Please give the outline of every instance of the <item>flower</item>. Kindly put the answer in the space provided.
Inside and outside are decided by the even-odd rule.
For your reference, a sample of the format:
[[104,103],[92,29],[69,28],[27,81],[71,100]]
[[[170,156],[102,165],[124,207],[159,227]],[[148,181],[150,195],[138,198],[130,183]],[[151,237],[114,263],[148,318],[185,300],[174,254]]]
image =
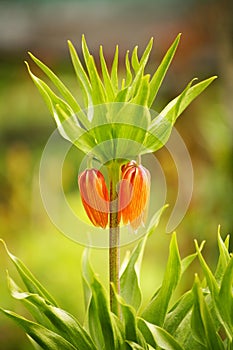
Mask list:
[[103,174],[98,170],[93,168],[91,169],[87,169],[79,175],[78,180],[79,187],[82,201],[83,205],[88,216],[90,220],[94,226],[98,226],[104,228],[107,226],[108,222],[109,204],[109,200],[108,191]]
[[149,201],[150,189],[150,174],[148,170],[144,167],[142,165],[138,165],[135,161],[131,161],[121,167],[122,175],[122,179],[120,184],[119,193],[119,209],[120,215],[124,224],[130,224],[135,231],[140,225],[144,225],[147,217],[148,205]]

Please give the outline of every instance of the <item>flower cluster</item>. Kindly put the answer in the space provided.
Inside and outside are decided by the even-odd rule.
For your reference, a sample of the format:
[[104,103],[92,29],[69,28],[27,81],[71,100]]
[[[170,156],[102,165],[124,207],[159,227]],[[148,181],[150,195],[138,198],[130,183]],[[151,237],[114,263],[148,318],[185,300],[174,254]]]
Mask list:
[[[133,229],[137,230],[140,225],[144,225],[147,217],[147,212],[149,200],[150,188],[150,174],[148,170],[134,161],[131,161],[121,166],[121,177],[118,194],[118,202],[117,209],[119,223],[122,219],[123,224],[130,224]],[[87,169],[80,174],[78,180],[81,197],[83,205],[88,216],[93,225],[106,228],[108,222],[110,210],[108,189],[103,175],[99,170],[93,168]]]

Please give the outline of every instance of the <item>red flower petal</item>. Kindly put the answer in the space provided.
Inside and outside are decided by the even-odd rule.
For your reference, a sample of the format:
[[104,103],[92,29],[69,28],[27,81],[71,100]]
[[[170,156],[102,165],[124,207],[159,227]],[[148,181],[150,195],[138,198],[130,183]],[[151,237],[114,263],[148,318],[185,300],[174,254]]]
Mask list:
[[79,185],[80,192],[83,205],[88,216],[94,226],[99,226],[103,228],[107,226],[108,222],[109,206],[109,201],[108,192],[104,177],[101,172],[95,169],[87,169],[79,175],[78,181]]
[[147,213],[149,200],[150,188],[150,174],[148,170],[141,165],[137,165],[136,161],[132,161],[127,164],[122,166],[122,180],[120,185],[119,196],[119,209],[123,223],[126,224],[130,223],[131,227],[135,230],[141,225],[144,225],[147,217]]

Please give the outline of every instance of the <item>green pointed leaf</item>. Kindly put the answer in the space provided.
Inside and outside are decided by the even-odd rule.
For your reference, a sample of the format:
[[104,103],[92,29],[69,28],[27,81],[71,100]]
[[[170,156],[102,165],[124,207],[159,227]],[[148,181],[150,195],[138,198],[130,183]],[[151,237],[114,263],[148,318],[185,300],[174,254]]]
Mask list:
[[12,278],[11,279],[9,275],[7,272],[7,276],[8,288],[13,298],[16,299],[20,300],[29,311],[31,315],[32,315],[36,322],[52,330],[51,328],[51,324],[44,315],[38,308],[38,307],[34,305],[27,299],[28,295],[28,293],[22,291]]
[[[190,82],[181,94],[174,99],[160,112],[159,116],[162,118],[166,117],[167,119],[171,121],[175,121],[183,111],[187,108],[190,103],[208,87],[216,78],[216,76],[212,77],[198,83],[193,86],[191,86],[191,85],[195,79],[195,78]],[[179,108],[177,108],[177,103],[179,106]]]
[[[38,89],[45,101],[48,107],[50,112],[55,119],[56,123],[59,127],[66,121],[71,118],[72,122],[76,116],[78,116],[76,121],[74,131],[79,135],[81,131],[83,134],[84,130],[80,127],[80,123],[86,128],[90,128],[90,123],[87,118],[85,114],[81,111],[76,115],[69,105],[63,100],[59,97],[40,79],[33,74],[30,69],[27,63],[28,70],[31,77]],[[69,134],[64,138],[70,139]]]
[[145,75],[141,80],[140,87],[139,85],[137,93],[136,96],[129,102],[140,105],[147,106],[147,101],[149,93],[149,83],[150,75]]
[[233,335],[233,299],[232,291],[233,277],[233,258],[231,258],[225,270],[225,272],[223,276],[219,293],[219,306],[225,325],[226,326],[229,339],[232,341]]
[[117,44],[115,51],[113,62],[112,64],[111,75],[112,86],[113,86],[115,93],[118,91],[118,61],[119,51],[118,46]]
[[32,73],[29,66],[27,62],[25,62],[26,65],[29,73],[34,83],[38,89],[46,104],[48,108],[50,113],[53,115],[54,115],[54,112],[53,105],[51,101],[51,99],[49,95],[46,91],[39,79]]
[[126,102],[128,98],[128,96],[129,88],[128,87],[124,88],[125,89],[119,91],[116,96],[114,100],[114,102]]
[[143,347],[143,350],[147,348],[145,340],[137,326],[136,312],[134,308],[130,305],[125,303],[125,302],[121,296],[117,295],[117,294],[113,285],[114,297],[115,297],[117,302],[120,306],[121,314],[121,319],[123,324],[124,330],[124,338],[128,341],[132,341],[138,344]]
[[132,75],[130,63],[129,56],[129,50],[127,50],[125,58],[126,75],[125,84],[127,88],[131,83],[132,81]]
[[93,298],[91,298],[90,303],[88,309],[88,315],[87,313],[88,319],[88,325],[89,333],[91,336],[98,350],[99,349],[105,349],[105,346],[104,337],[101,325],[98,314],[98,306]]
[[219,288],[216,280],[214,276],[209,267],[205,261],[201,253],[200,249],[196,240],[194,241],[199,260],[206,279],[211,293],[216,300],[219,292]]
[[145,67],[148,61],[153,45],[153,36],[148,43],[147,46],[144,51],[142,56],[140,60],[140,65],[144,65],[144,67]]
[[135,72],[136,73],[137,73],[140,67],[140,63],[138,57],[138,46],[135,46],[132,53],[131,62],[133,68]]
[[190,82],[179,96],[178,96],[168,104],[152,122],[148,131],[148,135],[144,142],[145,149],[150,150],[154,152],[164,146],[164,145],[168,140],[170,136],[173,126],[176,120],[186,107],[191,103],[193,99],[197,97],[216,77],[212,77],[195,85],[191,87],[192,82],[196,79],[194,79]]
[[[198,252],[194,253],[182,259],[181,264],[181,273],[183,276],[183,274],[194,260],[197,256],[198,254],[196,253]],[[203,241],[200,246],[200,250],[201,252],[204,246],[205,242],[205,241]]]
[[[219,322],[221,323],[227,333],[228,337],[232,338],[232,322],[229,318],[229,311],[230,313],[230,318],[232,318],[232,304],[228,305],[227,302],[222,302],[223,299],[220,296],[220,288],[213,274],[203,257],[198,246],[197,242],[195,241],[196,248],[198,255],[199,260],[207,282],[213,301]],[[229,262],[226,269],[228,278],[226,280],[222,281],[221,288],[224,288],[224,290],[228,290],[228,303],[232,298],[232,293],[231,289],[232,279],[232,266]],[[229,285],[225,285],[226,281],[228,281]],[[231,280],[228,280],[230,275]],[[229,265],[230,269],[228,271]]]
[[31,53],[29,51],[29,54],[32,59],[37,65],[49,78],[54,84],[65,99],[75,113],[78,113],[81,109],[81,108],[77,102],[76,100],[68,89],[54,73],[42,62]]
[[[153,44],[153,37],[149,42],[144,52],[140,61],[141,62],[138,61],[137,54],[137,48],[136,46],[132,54],[132,66],[134,67],[135,73],[136,73],[132,83],[130,85],[128,89],[127,100],[131,99],[134,103],[139,103],[134,101],[134,99],[137,95],[137,98],[141,102],[138,104],[147,105],[147,101],[149,94],[150,85],[149,84],[149,76],[144,77],[144,70],[150,54]],[[141,84],[142,86],[143,97],[138,96],[138,89],[139,91]]]
[[89,76],[90,82],[92,89],[92,100],[94,105],[96,104],[100,104],[106,102],[106,96],[104,87],[97,71],[97,70],[93,56],[90,54],[84,35],[82,37],[82,50],[85,62]]
[[207,346],[208,349],[224,350],[223,344],[218,334],[218,329],[215,329],[214,323],[209,310],[207,306],[202,292],[200,283],[198,278],[196,275],[194,286],[193,285],[194,305],[192,315],[191,323],[193,332],[198,341],[202,344]]
[[139,284],[140,278],[140,274],[141,262],[144,251],[146,241],[147,237],[141,240],[133,251],[131,255],[127,265],[120,278],[121,290],[121,295],[126,302],[126,303],[130,305],[137,311],[141,304],[141,300],[142,296]]
[[125,336],[127,340],[138,342],[138,336],[136,320],[136,315],[135,310],[131,306],[124,303],[121,303],[121,307],[124,324],[125,332]]
[[188,291],[182,296],[172,308],[166,316],[165,320],[164,327],[170,334],[174,334],[175,332],[191,309],[193,304],[193,295],[191,291]]
[[144,350],[146,349],[136,343],[132,341],[126,341],[126,342],[130,347],[130,349],[135,350]]
[[168,69],[176,51],[177,47],[178,46],[181,34],[179,34],[165,55],[161,63],[152,78],[150,84],[150,95],[148,101],[148,105],[150,108],[152,104],[162,83]]
[[174,233],[171,240],[168,260],[163,280],[162,285],[158,293],[154,296],[149,304],[143,312],[142,316],[145,320],[157,325],[162,326],[164,322],[168,308],[170,300],[180,278],[181,272],[181,264],[180,257],[178,249],[176,237],[175,233]]
[[[92,299],[90,304],[89,313],[89,327],[91,324],[91,330],[90,328],[91,334],[95,333],[93,339],[96,340],[96,338],[100,336],[104,341],[105,349],[120,349],[124,340],[120,337],[121,333],[119,328],[116,331],[117,324],[115,319],[115,315],[111,313],[108,300],[105,291],[103,287],[94,275],[94,280],[91,286],[92,292]],[[101,333],[95,334],[97,329]],[[97,325],[96,331],[95,329],[94,329]]]
[[57,307],[47,304],[46,300],[41,297],[37,294],[33,294],[24,292],[21,292],[13,281],[11,280],[10,289],[11,287],[11,293],[14,298],[22,301],[27,307],[29,306],[30,313],[32,310],[31,306],[34,306],[33,315],[35,317],[35,310],[43,315],[51,322],[52,328],[48,326],[47,322],[43,325],[59,334],[77,348],[81,350],[92,350],[96,349],[91,339],[85,330],[81,326],[77,320],[71,315],[65,311]]
[[230,260],[230,253],[228,252],[229,244],[229,240],[230,236],[228,235],[224,243],[223,241],[220,234],[220,227],[218,230],[218,239],[219,257],[217,267],[215,273],[215,277],[218,282],[221,282],[223,275],[228,264]]
[[94,280],[94,274],[93,269],[90,263],[89,250],[90,249],[85,249],[83,253],[82,262],[82,278],[84,293],[85,304],[85,308],[86,310],[89,304],[90,300],[90,299],[92,295],[91,286],[93,284]]
[[38,324],[28,320],[10,311],[0,308],[0,311],[10,318],[20,326],[42,349],[47,350],[56,350],[60,349],[65,350],[79,350],[75,347],[73,345],[58,334]]
[[206,89],[217,77],[218,76],[214,76],[212,77],[207,79],[200,82],[201,83],[196,84],[190,88],[184,99],[182,100],[178,115],[178,116],[187,108],[190,103]]
[[69,40],[68,44],[72,61],[75,71],[77,77],[81,87],[84,97],[84,101],[86,109],[89,105],[92,105],[92,96],[91,98],[92,92],[92,88],[90,82],[86,73],[83,67],[76,51],[73,45]]
[[106,92],[107,102],[111,102],[114,101],[115,96],[114,91],[112,84],[112,83],[108,70],[104,56],[103,52],[103,48],[104,47],[100,46],[100,60],[102,71],[103,78],[105,86]]
[[159,224],[160,220],[161,217],[166,208],[170,205],[166,204],[158,210],[152,217],[148,226],[147,233],[148,236],[152,234],[155,230]]
[[39,295],[45,299],[48,303],[52,305],[57,306],[56,302],[53,298],[41,284],[26,267],[21,260],[9,252],[5,243],[3,240],[0,240],[3,244],[8,256],[14,264],[20,276],[26,287],[30,293],[35,293]]
[[[58,130],[63,137],[71,142],[77,147],[81,150],[86,153],[88,153],[96,146],[96,142],[94,138],[91,134],[90,132],[86,132],[85,129],[81,128],[79,125],[79,121],[82,117],[79,115],[83,113],[81,112],[76,116],[72,116],[63,121],[58,127]],[[56,105],[55,108],[56,113],[59,119],[60,120],[61,120],[65,117],[64,112],[62,108],[60,108],[60,105]]]
[[40,347],[28,334],[27,337],[33,346],[34,349],[37,350],[43,350],[42,347]]
[[93,89],[92,92],[92,96],[93,104],[99,104],[107,102],[106,99],[106,93],[102,82],[99,76],[95,63],[94,59],[92,55],[91,54],[88,61],[88,65],[87,67],[90,79],[91,84]]
[[162,328],[148,322],[142,319],[139,319],[139,328],[142,332],[145,337],[147,342],[155,348],[156,344],[160,347],[165,350],[184,350],[184,348],[176,341],[172,335]]

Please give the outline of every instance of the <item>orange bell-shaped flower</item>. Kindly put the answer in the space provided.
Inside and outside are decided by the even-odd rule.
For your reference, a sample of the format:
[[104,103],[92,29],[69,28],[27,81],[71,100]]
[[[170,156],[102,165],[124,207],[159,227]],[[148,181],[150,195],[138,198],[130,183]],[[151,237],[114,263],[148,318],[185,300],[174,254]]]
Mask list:
[[98,226],[104,228],[108,225],[109,203],[109,199],[108,192],[104,177],[100,171],[93,168],[92,169],[88,169],[81,173],[78,178],[78,182],[82,201],[84,207],[87,214],[93,225]]
[[132,161],[122,166],[122,179],[120,184],[119,195],[119,209],[120,215],[124,224],[130,224],[135,231],[140,225],[144,225],[147,217],[148,206],[149,202],[150,190],[150,174],[148,170],[144,167],[142,165],[138,165],[135,161]]

